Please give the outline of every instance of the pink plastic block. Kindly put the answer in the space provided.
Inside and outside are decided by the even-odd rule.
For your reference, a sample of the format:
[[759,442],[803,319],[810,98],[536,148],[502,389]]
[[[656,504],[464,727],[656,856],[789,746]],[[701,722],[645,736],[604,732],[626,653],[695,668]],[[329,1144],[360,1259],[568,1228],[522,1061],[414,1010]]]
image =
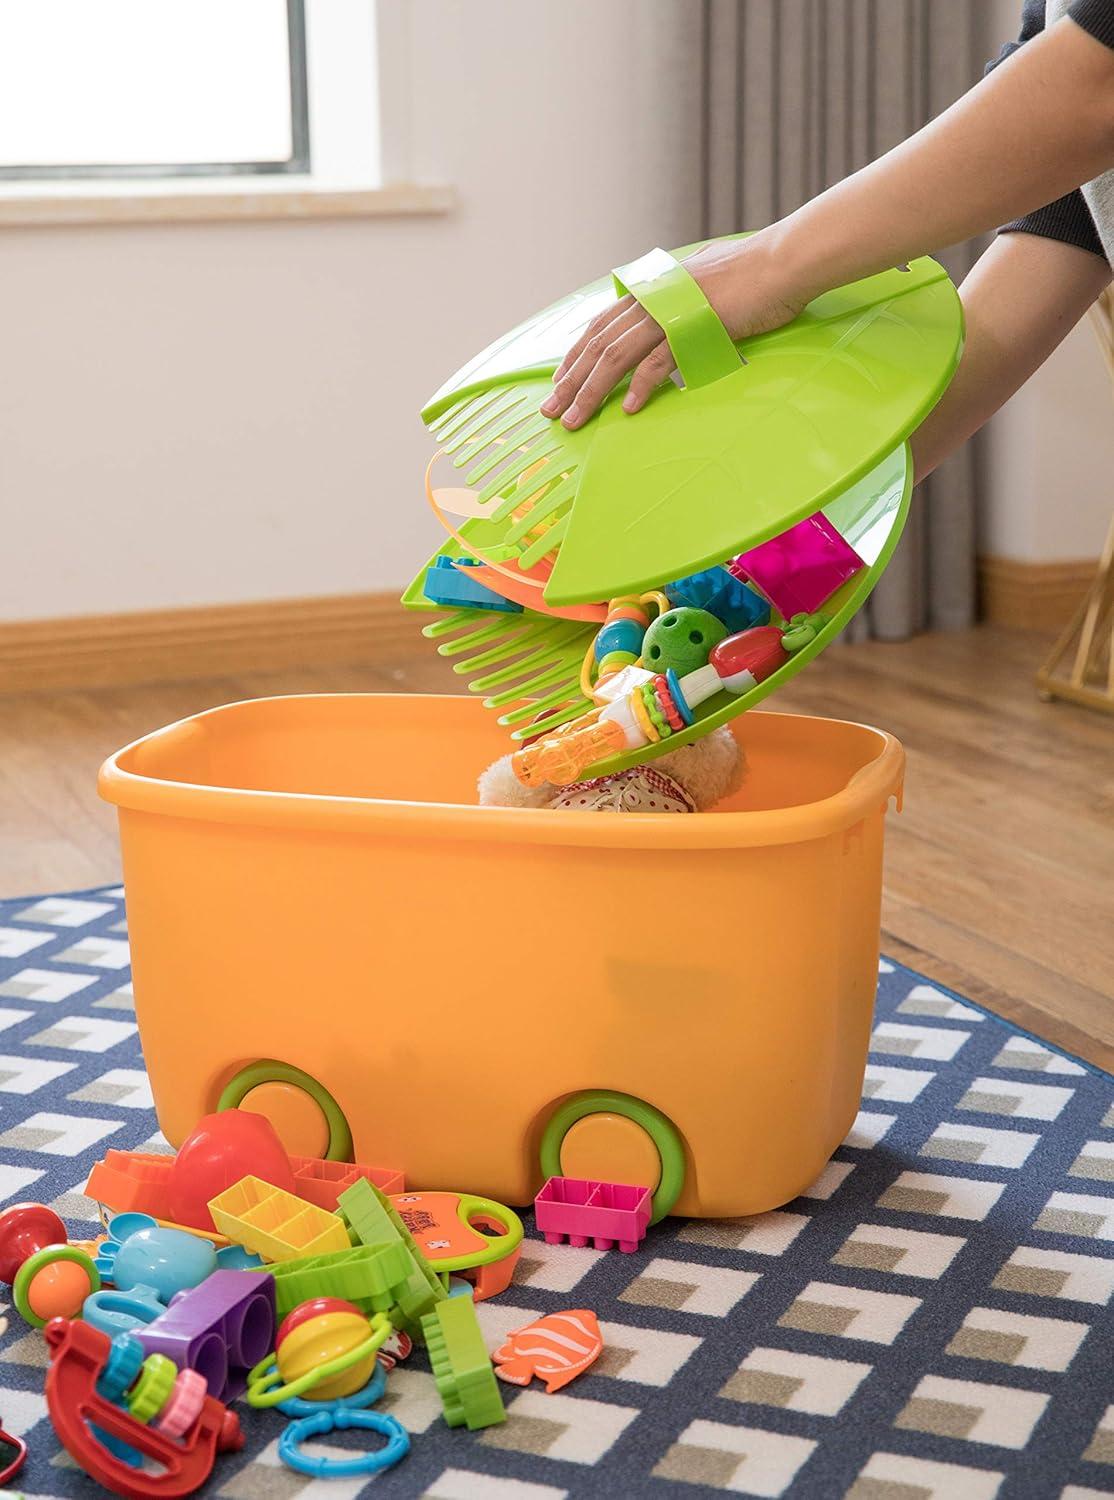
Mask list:
[[728,562],[728,570],[735,578],[755,584],[786,619],[799,612],[813,613],[847,580],[864,566],[864,562],[821,512]]
[[572,1246],[585,1247],[591,1242],[597,1250],[610,1250],[617,1244],[621,1252],[632,1253],[644,1237],[651,1217],[651,1191],[644,1187],[551,1176],[535,1199],[535,1221],[548,1243],[555,1244],[567,1239]]

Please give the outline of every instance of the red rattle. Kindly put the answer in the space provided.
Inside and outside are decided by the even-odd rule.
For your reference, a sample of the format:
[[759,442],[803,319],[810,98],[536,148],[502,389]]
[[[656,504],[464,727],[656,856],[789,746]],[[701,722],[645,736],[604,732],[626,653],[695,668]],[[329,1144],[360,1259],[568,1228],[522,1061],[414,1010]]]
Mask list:
[[100,1289],[100,1277],[89,1254],[69,1244],[65,1225],[56,1212],[40,1203],[18,1203],[0,1214],[0,1283],[12,1283],[12,1300],[19,1314],[34,1327],[42,1327],[52,1318],[78,1316],[86,1298]]
[[[46,1326],[45,1335],[52,1359],[45,1386],[48,1409],[58,1439],[80,1467],[101,1485],[128,1500],[176,1500],[197,1491],[210,1476],[217,1452],[238,1451],[245,1442],[237,1415],[214,1398],[205,1395],[199,1414],[179,1442],[149,1427],[96,1391],[113,1345],[106,1334],[86,1323],[55,1318]],[[92,1427],[130,1446],[158,1466],[158,1473],[136,1468],[116,1457],[92,1435]]]

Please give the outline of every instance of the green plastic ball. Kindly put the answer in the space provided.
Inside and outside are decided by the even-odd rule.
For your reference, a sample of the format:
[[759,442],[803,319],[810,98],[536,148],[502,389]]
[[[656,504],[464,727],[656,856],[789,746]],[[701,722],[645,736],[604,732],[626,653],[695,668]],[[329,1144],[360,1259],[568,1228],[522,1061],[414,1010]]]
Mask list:
[[679,607],[665,612],[652,622],[644,636],[641,661],[645,669],[661,674],[672,668],[680,677],[705,664],[712,648],[728,634],[727,628],[717,617],[706,611],[690,607]]

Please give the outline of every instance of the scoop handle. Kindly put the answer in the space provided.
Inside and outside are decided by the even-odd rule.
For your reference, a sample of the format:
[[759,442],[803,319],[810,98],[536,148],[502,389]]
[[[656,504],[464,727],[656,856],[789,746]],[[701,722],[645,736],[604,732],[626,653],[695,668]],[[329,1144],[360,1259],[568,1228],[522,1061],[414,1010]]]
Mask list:
[[688,389],[699,388],[736,372],[744,363],[727,331],[696,281],[677,258],[661,248],[655,248],[638,259],[613,271],[612,278],[618,296],[630,294],[662,328],[677,366]]

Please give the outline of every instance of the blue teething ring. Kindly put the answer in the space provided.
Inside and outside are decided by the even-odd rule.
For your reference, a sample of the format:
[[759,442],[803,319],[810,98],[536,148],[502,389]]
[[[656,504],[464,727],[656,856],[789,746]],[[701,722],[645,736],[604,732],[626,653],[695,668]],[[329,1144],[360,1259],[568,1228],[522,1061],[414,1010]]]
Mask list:
[[666,670],[667,687],[675,705],[686,726],[691,726],[694,721],[694,716],[685,698],[676,673],[672,667]]
[[[368,1410],[341,1410],[333,1412],[323,1411],[290,1423],[280,1437],[278,1449],[280,1459],[290,1468],[313,1477],[337,1477],[379,1473],[395,1465],[409,1452],[410,1435],[395,1417]],[[324,1457],[307,1457],[300,1452],[300,1445],[308,1439],[347,1429],[358,1429],[379,1433],[389,1440],[383,1448],[351,1459],[332,1459]]]
[[347,1396],[328,1401],[312,1401],[295,1395],[279,1403],[276,1409],[288,1417],[295,1418],[309,1417],[324,1412],[333,1413],[342,1410],[357,1410],[372,1406],[380,1399],[386,1389],[386,1369],[377,1358],[372,1376],[362,1389]]

